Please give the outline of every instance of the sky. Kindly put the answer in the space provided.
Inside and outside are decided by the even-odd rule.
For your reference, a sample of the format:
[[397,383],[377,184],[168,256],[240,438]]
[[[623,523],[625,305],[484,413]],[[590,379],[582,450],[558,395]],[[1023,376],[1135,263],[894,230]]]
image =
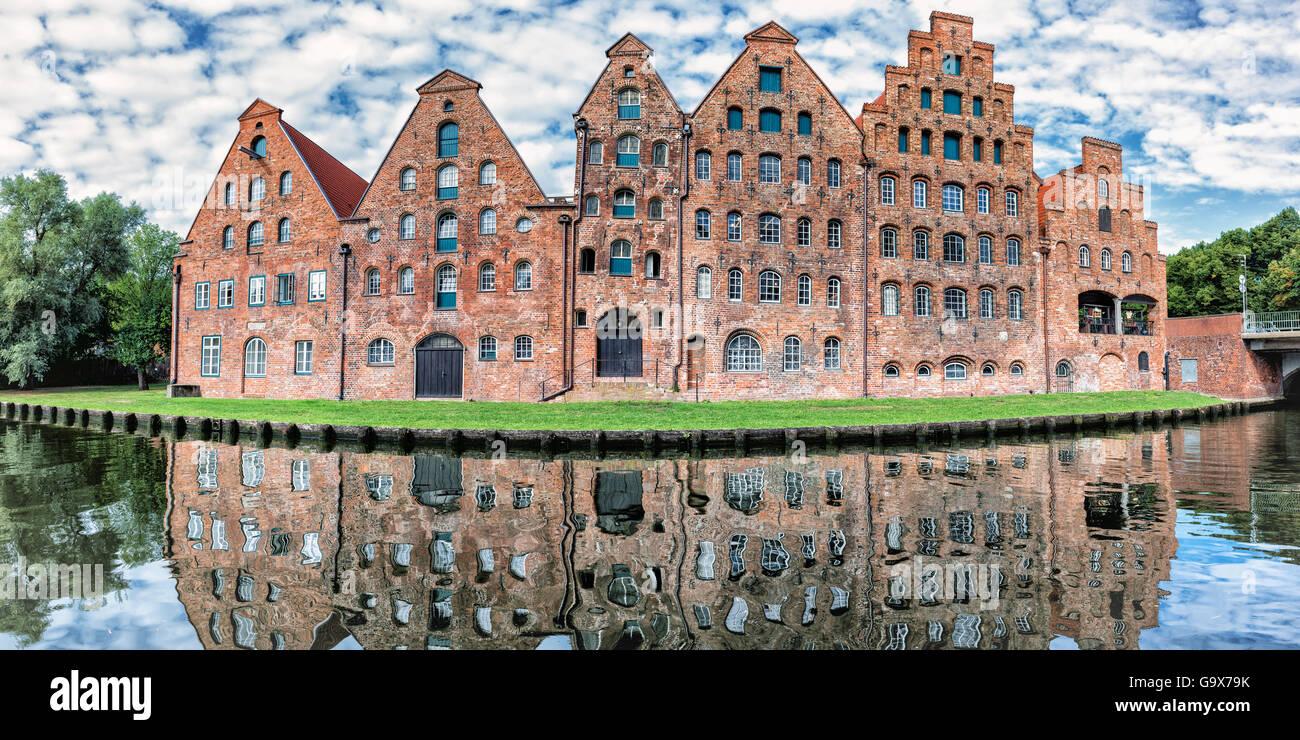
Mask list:
[[974,16],[976,39],[995,44],[995,79],[1016,86],[1016,121],[1035,127],[1035,170],[1043,177],[1078,163],[1080,137],[1095,136],[1123,144],[1126,174],[1146,186],[1148,218],[1160,222],[1160,249],[1167,253],[1235,227],[1253,225],[1300,200],[1300,5],[1288,2],[1136,0],[978,0],[974,2],[813,0],[708,3],[692,0],[424,0],[308,2],[303,0],[5,0],[0,6],[0,177],[47,167],[65,175],[74,198],[111,190],[148,208],[153,220],[184,235],[237,130],[236,117],[258,96],[282,108],[288,121],[369,180],[417,99],[415,88],[447,67],[483,83],[482,95],[550,195],[572,194],[573,113],[605,64],[604,50],[629,30],[655,49],[654,64],[684,109],[691,111],[743,47],[743,34],[773,19],[800,38],[799,50],[853,115],[882,92],[884,65],[904,64],[908,29],[926,30],[931,9]]

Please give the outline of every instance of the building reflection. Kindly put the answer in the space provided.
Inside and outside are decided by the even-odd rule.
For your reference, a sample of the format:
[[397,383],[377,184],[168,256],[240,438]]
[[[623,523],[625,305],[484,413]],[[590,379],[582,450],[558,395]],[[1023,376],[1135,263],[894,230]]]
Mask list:
[[[975,447],[715,459],[543,460],[242,447],[175,441],[169,485],[169,551],[181,600],[202,643],[209,648],[286,649],[328,648],[350,638],[371,649],[531,649],[555,643],[585,649],[685,648],[876,649],[1044,649],[1055,639],[1086,649],[1133,649],[1158,620],[1159,601],[1175,550],[1175,500],[1186,496],[1170,458],[1175,448],[1183,461],[1198,429],[1175,429],[1119,436]],[[1220,481],[1216,502],[1249,501],[1248,481]]]

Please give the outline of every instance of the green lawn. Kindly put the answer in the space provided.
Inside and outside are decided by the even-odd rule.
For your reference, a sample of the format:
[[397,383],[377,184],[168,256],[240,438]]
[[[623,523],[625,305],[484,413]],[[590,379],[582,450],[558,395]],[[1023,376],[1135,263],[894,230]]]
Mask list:
[[854,399],[803,401],[649,402],[516,403],[512,402],[369,401],[167,398],[163,389],[140,392],[131,386],[40,389],[35,391],[0,391],[0,400],[121,412],[150,413],[289,422],[383,427],[550,430],[675,430],[863,425],[924,422],[939,422],[1183,408],[1208,405],[1219,399],[1195,393],[1148,391],[1007,396],[974,398],[894,399]]

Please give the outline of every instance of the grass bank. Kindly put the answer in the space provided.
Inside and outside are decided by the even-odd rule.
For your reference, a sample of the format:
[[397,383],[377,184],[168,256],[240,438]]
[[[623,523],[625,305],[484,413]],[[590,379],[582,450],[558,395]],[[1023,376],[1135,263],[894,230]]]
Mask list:
[[435,401],[355,401],[251,399],[167,398],[164,390],[137,391],[133,386],[40,389],[33,391],[0,391],[0,401],[149,414],[180,415],[279,422],[441,429],[536,430],[676,430],[840,426],[988,420],[1036,416],[1131,412],[1195,407],[1217,402],[1215,398],[1190,392],[1144,391],[1007,396],[974,398],[885,399],[879,398],[802,401],[657,402],[614,402],[536,403]]

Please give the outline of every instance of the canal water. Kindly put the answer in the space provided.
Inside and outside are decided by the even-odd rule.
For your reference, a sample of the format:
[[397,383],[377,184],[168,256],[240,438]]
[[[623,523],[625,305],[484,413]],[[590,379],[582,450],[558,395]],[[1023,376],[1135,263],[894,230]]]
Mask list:
[[1038,649],[1295,648],[1300,642],[1300,411],[1272,411],[1217,422],[1100,437],[1063,437],[980,446],[876,449],[727,458],[543,459],[527,456],[474,457],[231,445],[0,421],[0,648],[356,649],[544,649],[693,648]]

